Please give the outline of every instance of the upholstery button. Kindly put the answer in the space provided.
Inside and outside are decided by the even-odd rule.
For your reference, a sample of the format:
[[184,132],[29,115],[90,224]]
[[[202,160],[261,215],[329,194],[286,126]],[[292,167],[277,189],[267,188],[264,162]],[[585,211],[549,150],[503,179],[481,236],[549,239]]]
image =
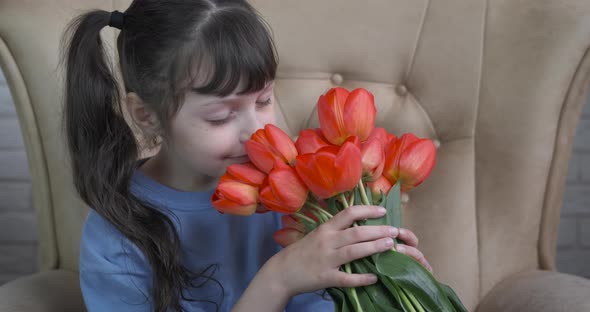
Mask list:
[[333,74],[330,79],[333,84],[336,85],[341,85],[343,82],[343,76],[340,74],[336,74],[338,73],[334,74]]
[[401,203],[405,204],[409,202],[409,195],[406,193],[402,193],[400,199]]
[[436,149],[438,149],[440,147],[441,143],[439,140],[435,139],[434,141],[433,139],[433,144],[434,144]]
[[395,92],[398,96],[403,97],[407,95],[408,91],[406,86],[402,84],[401,85],[397,85],[395,88]]

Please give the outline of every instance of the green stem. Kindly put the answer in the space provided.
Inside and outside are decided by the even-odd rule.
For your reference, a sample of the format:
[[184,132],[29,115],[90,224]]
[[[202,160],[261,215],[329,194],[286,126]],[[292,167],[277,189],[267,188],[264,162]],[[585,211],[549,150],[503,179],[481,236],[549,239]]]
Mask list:
[[420,303],[411,292],[406,291],[408,290],[402,290],[406,293],[410,300],[419,312],[425,312],[425,311]]
[[324,215],[321,214],[314,210],[313,210],[308,211],[313,214],[320,222],[320,224],[326,223],[325,222],[329,219],[326,219]]
[[314,220],[306,216],[301,213],[297,212],[298,213],[293,214],[300,218],[317,225],[317,222]]
[[344,194],[345,193],[340,193],[339,196],[341,201],[345,208],[349,208],[351,206],[348,203],[348,202]]
[[334,216],[318,205],[310,202],[306,202],[307,207],[312,209],[326,217],[326,218],[330,219]]
[[405,293],[398,285],[394,284],[394,286],[398,292],[402,300],[405,307],[407,307],[410,312],[417,312],[413,307],[411,302],[409,300]]
[[364,205],[370,205],[373,203],[369,203],[369,202],[364,185],[363,184],[362,180],[363,179],[359,180],[358,186],[360,191],[361,197],[361,199]]
[[[358,311],[362,312],[363,310],[361,306],[357,295],[356,290],[353,286],[350,290],[352,298],[352,301],[355,306],[355,310]],[[350,207],[344,193],[340,193],[339,196],[340,199],[345,208],[346,209]],[[345,267],[345,271],[350,274],[352,273],[350,265],[350,263],[347,263],[343,266]],[[352,224],[356,226],[356,222]]]
[[352,206],[354,203],[355,197],[355,193],[353,192],[352,191],[349,202],[349,206]]
[[[353,304],[355,307],[355,311],[359,312],[363,312],[362,306],[360,304],[356,290],[356,288],[352,287],[348,289],[350,290],[352,299],[351,300]],[[345,264],[345,271],[350,274],[352,274],[350,263],[346,263],[348,264]]]

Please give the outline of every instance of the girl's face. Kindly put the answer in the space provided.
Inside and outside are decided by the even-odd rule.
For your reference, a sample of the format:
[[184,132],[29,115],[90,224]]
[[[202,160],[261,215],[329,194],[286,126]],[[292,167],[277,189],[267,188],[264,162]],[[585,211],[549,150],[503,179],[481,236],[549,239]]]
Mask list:
[[273,89],[275,84],[271,82],[263,89],[253,93],[238,95],[234,93],[225,97],[204,95],[189,90],[185,96],[185,102],[171,120],[166,144],[163,149],[167,155],[166,160],[176,162],[170,166],[175,169],[177,175],[187,175],[182,181],[190,180],[198,184],[217,178],[225,172],[225,168],[231,164],[248,162],[244,144],[256,130],[269,123],[275,124],[274,96]]

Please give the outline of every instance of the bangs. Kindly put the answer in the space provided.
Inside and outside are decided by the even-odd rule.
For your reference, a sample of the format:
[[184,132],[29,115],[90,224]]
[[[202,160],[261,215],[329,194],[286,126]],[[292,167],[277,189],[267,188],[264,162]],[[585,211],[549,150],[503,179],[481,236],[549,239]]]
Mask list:
[[269,28],[261,18],[239,8],[223,8],[210,13],[205,22],[199,26],[200,35],[195,44],[197,45],[193,51],[197,51],[192,60],[191,68],[192,76],[192,89],[199,93],[224,97],[233,93],[244,94],[255,92],[263,89],[267,83],[275,79],[277,66],[276,51]]

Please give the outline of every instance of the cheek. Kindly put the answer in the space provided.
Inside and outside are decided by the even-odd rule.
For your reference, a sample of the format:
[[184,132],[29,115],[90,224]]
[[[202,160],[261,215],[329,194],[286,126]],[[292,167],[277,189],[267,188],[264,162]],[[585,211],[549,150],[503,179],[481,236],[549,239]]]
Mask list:
[[181,159],[194,165],[198,162],[204,161],[209,163],[218,159],[227,153],[229,147],[234,143],[232,140],[234,136],[231,131],[231,128],[221,127],[220,128],[208,126],[206,123],[188,119],[178,118],[171,129],[171,138],[173,148]]
[[271,124],[275,125],[276,123],[276,114],[274,109],[274,105],[267,111],[263,112],[259,117],[260,123],[262,126],[262,127],[267,124]]

